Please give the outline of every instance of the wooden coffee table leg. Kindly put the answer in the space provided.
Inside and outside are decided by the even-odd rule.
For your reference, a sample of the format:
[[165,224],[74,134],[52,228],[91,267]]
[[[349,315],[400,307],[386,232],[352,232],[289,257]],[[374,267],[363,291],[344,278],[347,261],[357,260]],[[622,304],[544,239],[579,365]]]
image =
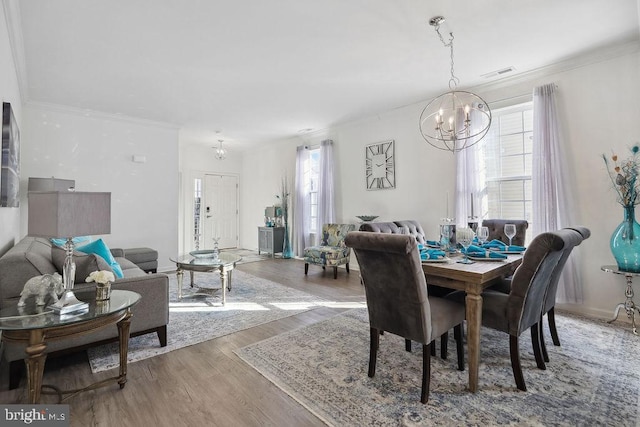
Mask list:
[[469,375],[469,387],[470,391],[476,393],[478,386],[478,374],[480,354],[480,333],[482,317],[482,297],[479,295],[466,294],[466,316],[468,332],[467,343],[468,347]]
[[44,331],[41,329],[35,329],[30,331],[29,338],[29,344],[25,351],[28,356],[25,360],[27,371],[29,402],[32,404],[38,404],[40,400],[40,395],[41,391],[44,367],[46,359],[46,345],[44,342]]
[[127,381],[126,377],[127,373],[128,344],[129,341],[130,325],[132,314],[129,308],[124,318],[117,323],[119,338],[120,365],[118,382],[121,389],[124,387]]

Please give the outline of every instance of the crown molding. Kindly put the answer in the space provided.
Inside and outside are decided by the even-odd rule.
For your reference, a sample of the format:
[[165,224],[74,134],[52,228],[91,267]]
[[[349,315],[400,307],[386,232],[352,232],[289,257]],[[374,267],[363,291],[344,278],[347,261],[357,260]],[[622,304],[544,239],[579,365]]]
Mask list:
[[635,39],[626,42],[593,50],[544,66],[528,71],[489,82],[476,85],[470,88],[470,90],[480,92],[487,92],[542,78],[555,74],[591,65],[597,63],[607,61],[615,58],[640,52],[640,39]]
[[181,126],[177,124],[173,123],[162,122],[139,118],[118,114],[107,113],[98,111],[67,106],[58,104],[30,101],[26,103],[26,107],[31,108],[68,114],[99,119],[126,122],[144,126],[175,130],[179,130]]
[[28,99],[28,86],[26,66],[26,62],[24,52],[24,45],[19,4],[18,0],[2,0],[9,41],[15,68],[16,75],[21,99],[24,104]]

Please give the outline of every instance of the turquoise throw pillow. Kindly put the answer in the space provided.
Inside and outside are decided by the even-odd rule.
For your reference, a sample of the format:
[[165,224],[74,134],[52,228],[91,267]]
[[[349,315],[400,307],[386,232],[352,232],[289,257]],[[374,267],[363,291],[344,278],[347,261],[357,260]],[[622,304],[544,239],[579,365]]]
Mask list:
[[[77,244],[82,243],[87,243],[91,241],[91,236],[78,236],[80,237],[76,237],[72,238],[72,242],[77,245]],[[63,247],[66,243],[67,239],[65,238],[51,238],[50,240],[52,244],[58,246]]]
[[84,246],[76,247],[76,250],[81,252],[98,255],[104,259],[111,267],[113,271],[117,278],[122,278],[124,277],[122,269],[111,253],[109,249],[102,239],[98,239]]

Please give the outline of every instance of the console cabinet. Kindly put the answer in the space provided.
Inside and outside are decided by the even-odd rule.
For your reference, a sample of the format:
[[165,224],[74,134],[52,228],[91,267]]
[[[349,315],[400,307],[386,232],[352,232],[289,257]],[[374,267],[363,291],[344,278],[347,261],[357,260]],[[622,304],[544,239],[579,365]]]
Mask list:
[[275,253],[283,253],[284,235],[284,227],[258,227],[258,240],[259,242],[258,253],[265,252],[270,253],[274,257]]

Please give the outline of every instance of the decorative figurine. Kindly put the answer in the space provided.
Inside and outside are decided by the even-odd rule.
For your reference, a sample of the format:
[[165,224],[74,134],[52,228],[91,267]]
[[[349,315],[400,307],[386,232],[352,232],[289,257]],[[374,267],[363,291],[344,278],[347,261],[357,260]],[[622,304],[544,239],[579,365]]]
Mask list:
[[36,305],[41,306],[45,305],[45,299],[47,295],[51,295],[54,304],[58,301],[58,294],[61,294],[63,290],[62,279],[61,274],[55,273],[32,277],[26,282],[19,301],[18,306],[20,307],[25,305],[25,301],[29,296],[34,295],[36,298]]

